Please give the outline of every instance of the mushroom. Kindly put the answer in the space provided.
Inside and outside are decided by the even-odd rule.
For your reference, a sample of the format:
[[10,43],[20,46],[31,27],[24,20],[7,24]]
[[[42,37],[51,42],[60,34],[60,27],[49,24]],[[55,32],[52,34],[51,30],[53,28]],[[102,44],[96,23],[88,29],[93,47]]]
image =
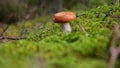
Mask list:
[[53,19],[55,23],[60,23],[61,24],[61,28],[63,32],[67,34],[71,32],[72,29],[69,23],[71,21],[76,19],[76,15],[72,12],[68,12],[70,11],[66,12],[59,12],[55,14],[54,13],[54,18]]

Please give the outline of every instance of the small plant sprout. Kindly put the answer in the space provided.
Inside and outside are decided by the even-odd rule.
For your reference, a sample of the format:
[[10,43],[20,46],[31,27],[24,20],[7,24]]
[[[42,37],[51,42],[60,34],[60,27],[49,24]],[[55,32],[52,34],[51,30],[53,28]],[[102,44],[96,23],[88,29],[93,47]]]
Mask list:
[[72,30],[71,26],[70,26],[69,22],[76,19],[76,15],[72,12],[68,12],[70,11],[66,12],[59,12],[55,14],[54,15],[53,19],[55,23],[60,23],[61,25],[61,30],[66,34],[70,33]]

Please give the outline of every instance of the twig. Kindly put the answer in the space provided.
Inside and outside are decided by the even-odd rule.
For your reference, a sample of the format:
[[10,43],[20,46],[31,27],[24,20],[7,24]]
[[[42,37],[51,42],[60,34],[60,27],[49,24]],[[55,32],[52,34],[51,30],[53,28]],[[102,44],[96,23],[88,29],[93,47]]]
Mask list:
[[111,15],[112,9],[111,7],[110,11],[109,9],[105,16],[102,20],[103,21],[108,17]]
[[10,37],[6,36],[2,36],[1,35],[0,40],[5,39],[12,40],[16,40],[27,39],[24,37]]
[[110,22],[111,18],[115,18],[120,19],[120,16],[115,16],[109,15],[105,23],[105,25],[106,25]]
[[81,30],[85,33],[85,36],[88,36],[89,35],[86,31],[84,27],[79,23],[79,26]]
[[120,16],[120,15],[116,16],[110,16],[113,18],[118,18],[119,20]]
[[108,16],[108,17],[105,23],[105,26],[110,22],[111,18],[111,16]]
[[111,55],[109,63],[109,68],[114,68],[117,58],[119,53],[116,47],[112,46],[111,45],[110,50]]
[[114,33],[113,37],[111,41],[110,50],[110,57],[109,64],[108,68],[114,68],[117,58],[120,52],[120,47],[117,47],[117,45],[120,40],[120,35],[119,28],[120,28],[119,24],[116,24],[114,27]]

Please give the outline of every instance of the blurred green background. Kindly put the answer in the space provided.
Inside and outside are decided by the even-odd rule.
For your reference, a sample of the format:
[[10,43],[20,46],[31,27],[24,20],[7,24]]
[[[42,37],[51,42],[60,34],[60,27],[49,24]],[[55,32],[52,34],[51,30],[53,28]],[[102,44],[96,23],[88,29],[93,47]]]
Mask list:
[[[111,18],[107,24],[106,25],[106,21],[108,21],[109,16],[107,15],[110,15],[114,17],[119,17],[120,15],[120,1],[118,0],[1,0],[0,3],[0,68],[74,68],[108,68],[109,60],[110,56],[109,52],[109,48],[111,43],[111,38],[113,35],[113,30],[114,25],[120,21],[119,18]],[[77,19],[74,21],[70,22],[72,29],[73,29],[71,33],[67,35],[60,31],[60,25],[53,22],[53,17],[54,13],[59,12],[61,11],[72,11],[77,15]],[[6,37],[24,37],[27,39],[13,40],[3,38],[1,38],[5,36]],[[119,55],[115,64],[115,68],[120,68],[120,57]],[[84,28],[86,32],[82,30],[80,24]],[[87,32],[88,36],[85,36]]]

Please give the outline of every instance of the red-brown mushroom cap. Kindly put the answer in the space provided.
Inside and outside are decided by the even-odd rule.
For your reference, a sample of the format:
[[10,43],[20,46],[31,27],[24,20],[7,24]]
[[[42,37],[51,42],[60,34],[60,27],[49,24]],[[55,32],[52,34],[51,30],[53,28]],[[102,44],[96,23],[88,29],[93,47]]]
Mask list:
[[76,19],[76,15],[72,12],[60,12],[55,14],[53,19],[55,23],[67,23],[71,21],[71,20],[75,20]]

